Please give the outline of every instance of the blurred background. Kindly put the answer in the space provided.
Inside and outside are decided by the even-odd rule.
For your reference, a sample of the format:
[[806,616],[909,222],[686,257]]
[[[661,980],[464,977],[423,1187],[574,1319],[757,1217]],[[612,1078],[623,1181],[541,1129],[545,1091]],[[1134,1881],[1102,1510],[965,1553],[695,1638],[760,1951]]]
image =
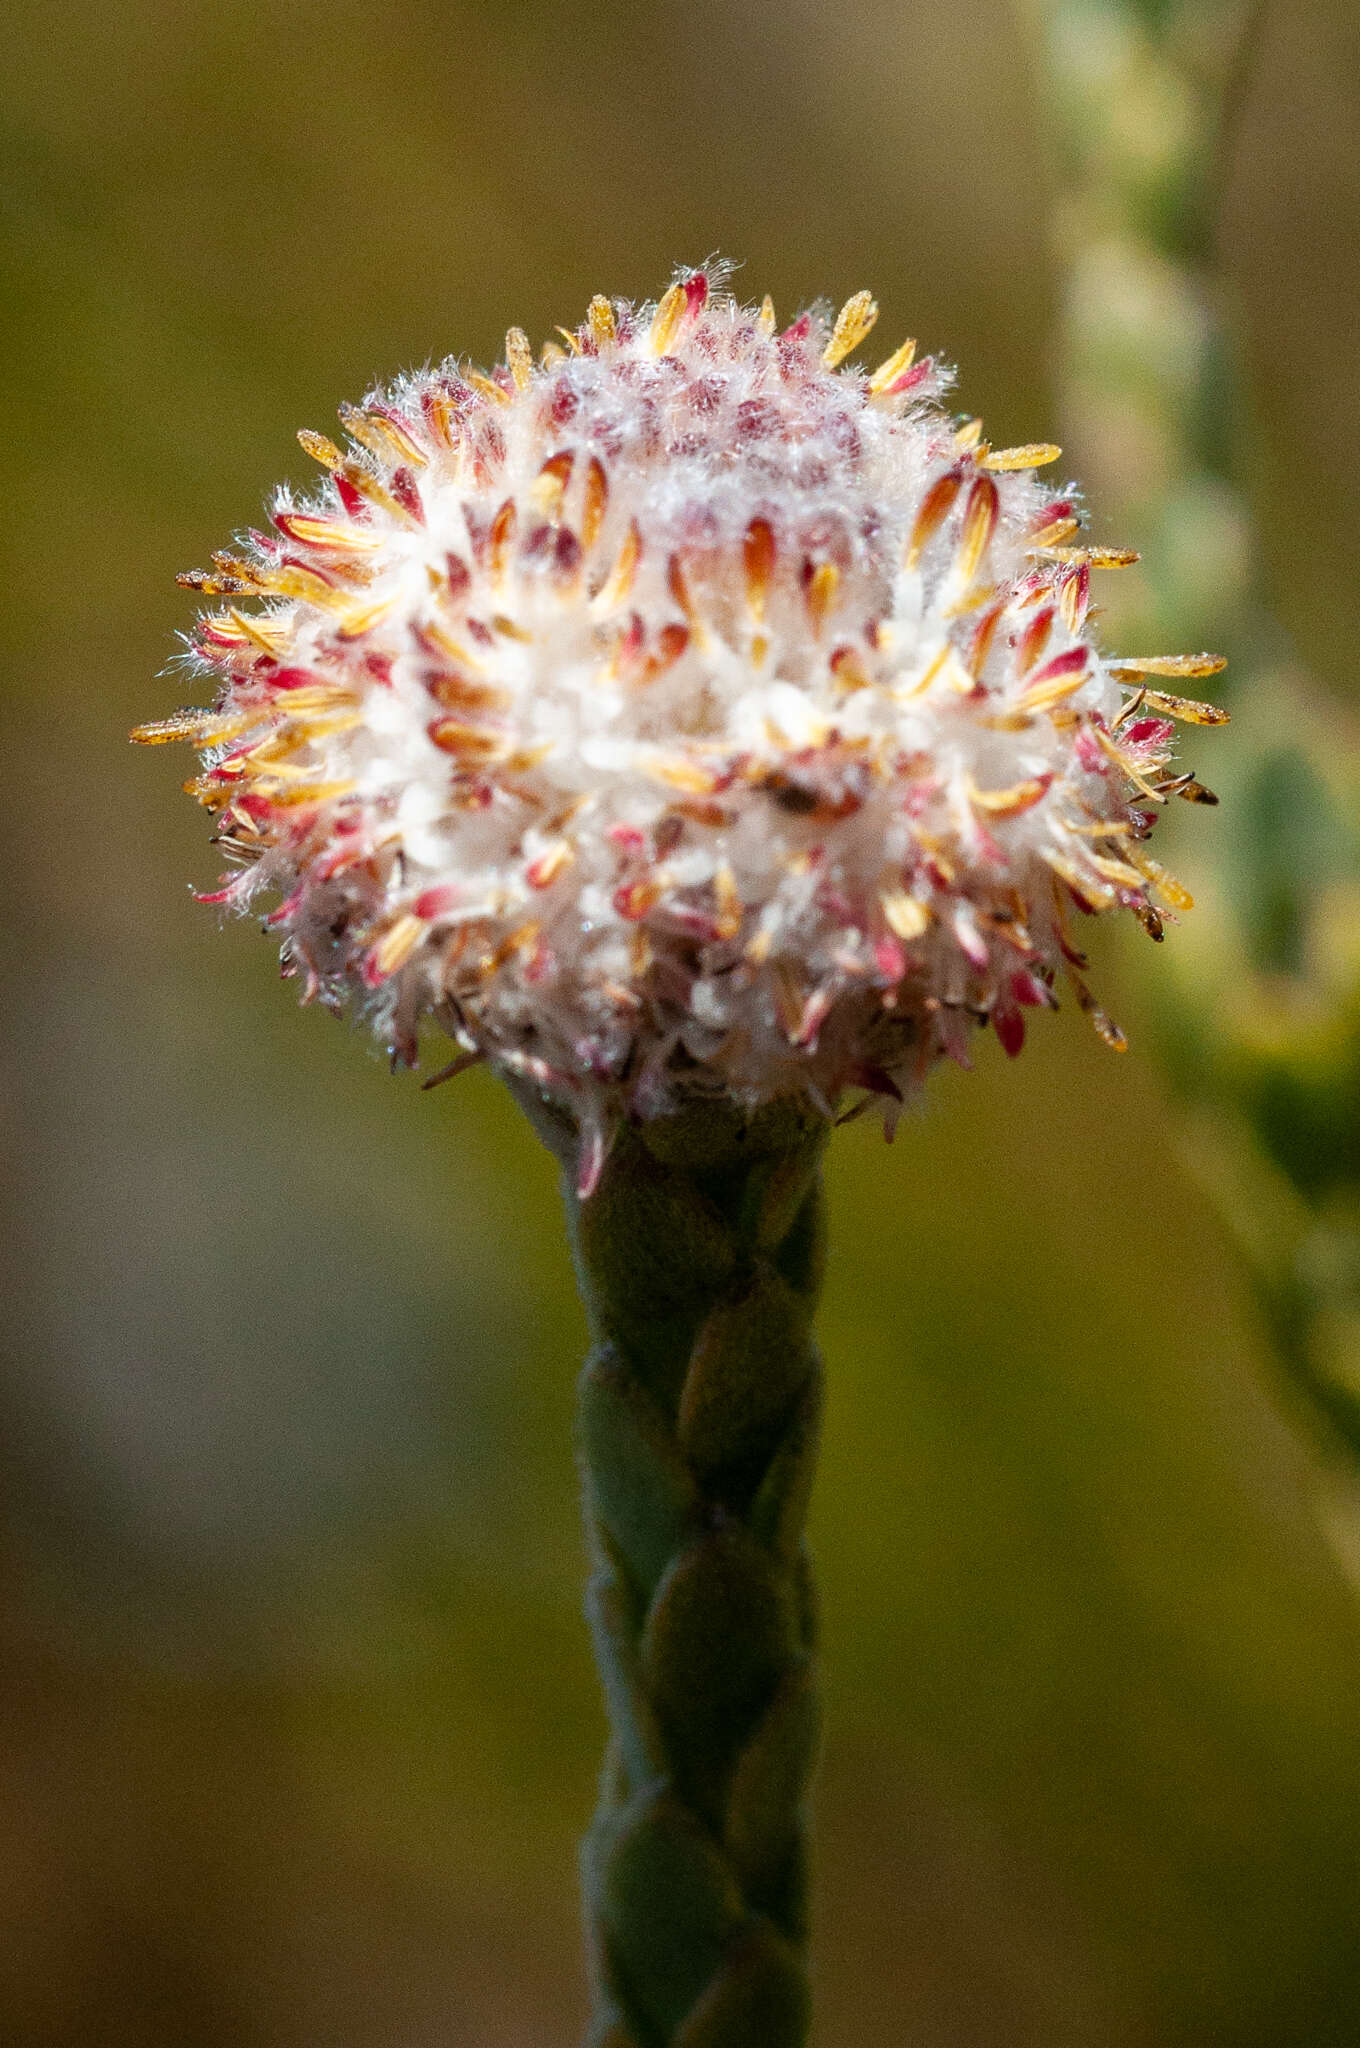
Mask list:
[[1065,1011],[1010,1068],[989,1039],[888,1149],[860,1127],[837,1140],[830,1177],[835,1252],[822,1325],[831,1396],[814,1534],[824,1583],[828,1733],[819,1795],[818,2048],[1286,2048],[1360,2042],[1360,1646],[1355,1217],[1360,967],[1354,743],[1360,385],[1354,374],[1360,211],[1360,22],[1350,0],[1114,0],[912,9],[883,0],[592,0],[178,0],[20,0],[5,38],[0,486],[5,574],[6,1299],[0,1421],[0,2042],[35,2048],[559,2048],[581,2022],[573,1861],[604,1733],[584,1633],[569,1415],[582,1335],[548,1160],[482,1075],[424,1097],[349,1029],[297,1008],[266,943],[190,901],[217,870],[200,815],[125,728],[181,701],[170,660],[191,604],[172,584],[307,468],[292,436],[379,377],[453,350],[494,361],[512,319],[540,338],[599,291],[646,298],[715,249],[745,262],[737,287],[781,309],[874,287],[886,350],[907,332],[961,365],[959,400],[1001,445],[1057,436],[1091,487],[1096,537],[1143,546],[1147,565],[1109,593],[1111,646],[1227,647],[1236,723],[1186,744],[1225,808],[1186,814],[1173,856],[1204,902],[1163,949],[1105,944],[1100,987],[1135,1044],[1120,1060]]

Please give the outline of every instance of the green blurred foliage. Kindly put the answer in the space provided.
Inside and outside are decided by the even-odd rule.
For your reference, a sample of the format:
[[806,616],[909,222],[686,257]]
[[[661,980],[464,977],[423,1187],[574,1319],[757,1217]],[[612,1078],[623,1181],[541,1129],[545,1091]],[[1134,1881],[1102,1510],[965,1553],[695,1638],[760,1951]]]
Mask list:
[[[1252,503],[1242,481],[1262,464],[1247,457],[1252,322],[1231,323],[1233,270],[1215,260],[1215,223],[1241,217],[1239,187],[1259,161],[1286,156],[1261,118],[1303,66],[1360,52],[1351,24],[1325,36],[1316,15],[1296,6],[1284,25],[1262,0],[1025,0],[1061,177],[1054,238],[1064,280],[1061,383],[1065,410],[1096,501],[1143,541],[1143,575],[1125,583],[1106,623],[1117,642],[1167,646],[1213,638],[1234,657],[1223,684],[1237,724],[1224,765],[1227,814],[1220,850],[1181,823],[1161,835],[1195,880],[1198,939],[1157,982],[1160,1045],[1186,1101],[1187,1162],[1212,1192],[1246,1256],[1279,1360],[1345,1472],[1353,1507],[1360,1449],[1360,744],[1334,620],[1287,601],[1295,584],[1276,506]],[[1347,502],[1296,464],[1314,509],[1335,523]],[[1356,417],[1349,385],[1327,427],[1343,451]],[[1308,306],[1310,321],[1337,294],[1331,265]],[[1311,178],[1332,169],[1325,144],[1302,152]],[[1318,79],[1317,106],[1336,106],[1331,84]],[[1269,206],[1256,239],[1272,236]],[[1270,601],[1283,565],[1282,604]]]
[[[526,2048],[570,2039],[579,2010],[572,1864],[602,1730],[582,1627],[569,1414],[581,1332],[548,1159],[482,1076],[424,1098],[343,1027],[296,1010],[248,926],[219,933],[183,886],[214,871],[199,817],[123,730],[184,694],[168,662],[189,611],[170,579],[255,516],[272,479],[304,469],[291,435],[382,374],[454,348],[491,358],[510,319],[541,334],[599,290],[645,295],[717,246],[784,307],[874,284],[890,341],[910,330],[963,364],[961,399],[1002,441],[1041,438],[1052,415],[1046,176],[1025,47],[1000,0],[927,16],[874,0],[656,4],[128,5],[22,7],[7,36],[3,398],[9,1043],[0,1693],[0,2037],[33,2048],[386,2048],[434,2041]],[[1291,2048],[1357,2038],[1360,1617],[1315,1516],[1319,1476],[1309,1438],[1283,1410],[1231,1237],[1185,1160],[1180,1121],[1145,1048],[1120,1062],[1065,1015],[1010,1069],[989,1043],[972,1077],[949,1073],[891,1150],[848,1131],[833,1156],[828,1435],[815,1524],[825,1588],[830,1733],[820,1801],[819,2038],[826,2048]],[[1228,290],[1259,395],[1254,457],[1268,558],[1292,627],[1345,690],[1358,601],[1347,550],[1360,445],[1354,333],[1354,18],[1344,0],[1280,0],[1269,9],[1224,213]],[[1278,810],[1254,829],[1247,768],[1241,817],[1192,818],[1211,892],[1242,887]],[[1170,939],[1207,1012],[1227,1001],[1209,917]],[[1112,1009],[1137,1027],[1149,998],[1124,954],[1104,962]]]

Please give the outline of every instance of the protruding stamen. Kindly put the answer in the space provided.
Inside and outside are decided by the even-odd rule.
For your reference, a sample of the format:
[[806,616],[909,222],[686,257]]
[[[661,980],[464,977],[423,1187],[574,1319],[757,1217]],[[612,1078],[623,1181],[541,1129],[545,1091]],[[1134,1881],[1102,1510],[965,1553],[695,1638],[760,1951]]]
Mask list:
[[823,352],[822,363],[828,369],[835,369],[853,352],[868,335],[877,321],[879,308],[871,292],[864,290],[852,296],[842,307],[837,317],[832,335]]
[[1087,856],[1099,874],[1118,887],[1131,888],[1141,888],[1144,879],[1139,870],[1122,859],[1100,853],[1092,848]]
[[1191,699],[1143,687],[1139,689],[1135,701],[1127,708],[1125,716],[1131,713],[1135,705],[1143,706],[1186,723],[1210,726],[1230,722],[1230,712],[1207,701]]
[[661,356],[665,354],[678,331],[686,310],[687,298],[682,284],[674,283],[668,289],[658,304],[649,331],[649,343],[654,354]]
[[462,372],[464,380],[479,395],[498,406],[506,406],[512,402],[512,394],[501,383],[477,370],[469,368]]
[[763,337],[768,339],[774,334],[776,326],[776,314],[772,296],[765,294],[757,319],[757,331]]
[[1130,847],[1128,855],[1131,862],[1158,891],[1168,905],[1174,909],[1188,911],[1194,907],[1194,898],[1190,891],[1160,863],[1140,847]]
[[1046,550],[1055,560],[1076,565],[1086,564],[1095,569],[1120,569],[1135,565],[1141,559],[1137,551],[1126,548],[1087,546],[1077,547],[1051,546]]
[[1217,806],[1220,800],[1215,793],[1192,775],[1188,774],[1165,786],[1165,793],[1174,794],[1189,802],[1211,806]]
[[440,449],[447,451],[453,448],[457,438],[454,422],[454,410],[451,395],[443,386],[434,385],[427,390],[422,400],[422,408],[433,439]]
[[980,465],[990,471],[1003,472],[1028,470],[1047,465],[1060,458],[1062,451],[1058,445],[1048,443],[1022,445],[1002,450],[990,450],[979,456]]
[[288,561],[274,568],[257,571],[256,582],[259,593],[301,600],[333,610],[344,610],[349,598],[319,568],[294,561]]
[[128,737],[136,744],[157,745],[180,741],[188,741],[199,747],[215,745],[235,737],[249,728],[249,715],[238,713],[218,714],[187,707],[167,718],[143,723],[132,729]]
[[415,526],[419,523],[410,510],[363,462],[344,458],[337,473],[338,477],[361,497],[404,525]]
[[1033,533],[1029,542],[1029,551],[1034,552],[1043,552],[1068,539],[1079,530],[1080,522],[1068,507],[1054,508],[1053,513]]
[[385,537],[379,531],[340,520],[288,511],[279,511],[274,516],[274,524],[291,539],[300,545],[320,550],[334,551],[352,555],[377,552],[386,545]]
[[394,461],[423,467],[428,459],[425,453],[406,431],[389,417],[343,404],[339,409],[339,416],[348,434],[386,467]]
[[1098,725],[1093,725],[1091,729],[1099,748],[1144,795],[1160,804],[1166,801],[1166,792],[1154,786],[1111,736]]
[[378,435],[390,443],[398,461],[418,470],[428,466],[429,454],[425,446],[415,438],[407,421],[388,403],[373,401],[367,415]]
[[279,646],[284,643],[291,628],[291,621],[281,620],[275,623],[263,618],[252,617],[232,606],[228,615],[233,626],[245,640],[267,654],[274,654]]
[[310,429],[300,429],[297,438],[304,451],[326,468],[333,472],[342,468],[345,458],[339,448],[325,435]]
[[516,326],[508,330],[505,339],[506,362],[517,389],[522,391],[528,388],[533,375],[533,358],[531,346],[524,331]]
[[877,367],[871,374],[868,381],[868,389],[872,395],[879,396],[887,394],[903,374],[910,370],[914,361],[917,344],[914,338],[903,342],[896,351]]
[[175,581],[178,587],[210,596],[258,594],[258,585],[254,576],[243,578],[228,572],[208,572],[201,569],[176,573]]
[[603,350],[614,345],[617,338],[616,318],[612,304],[607,298],[598,294],[591,299],[587,313],[587,324],[590,336],[597,350]]
[[1124,657],[1111,664],[1110,673],[1119,680],[1134,680],[1146,676],[1201,678],[1221,672],[1227,665],[1226,657],[1210,653],[1141,657]]

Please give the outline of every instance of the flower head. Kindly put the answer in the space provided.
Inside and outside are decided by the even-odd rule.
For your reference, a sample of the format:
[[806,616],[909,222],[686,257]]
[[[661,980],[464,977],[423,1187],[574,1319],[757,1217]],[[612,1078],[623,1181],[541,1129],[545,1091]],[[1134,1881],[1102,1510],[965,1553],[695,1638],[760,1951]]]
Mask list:
[[1161,691],[1160,678],[1211,673],[1213,657],[1107,661],[1087,629],[1091,574],[1134,557],[1081,545],[1075,503],[1036,480],[1053,447],[996,450],[941,409],[946,373],[907,342],[869,375],[842,366],[875,320],[868,293],[778,331],[772,308],[740,306],[712,268],[682,275],[654,306],[593,299],[584,323],[535,357],[518,329],[490,376],[449,361],[341,410],[348,445],[300,436],[328,474],[314,497],[276,496],[272,527],[183,582],[225,602],[199,621],[193,661],[219,681],[217,705],[138,729],[139,739],[190,738],[205,754],[192,790],[217,817],[218,842],[239,866],[205,899],[243,908],[269,889],[281,898],[265,919],[308,998],[361,1001],[397,1058],[414,1063],[422,1017],[601,1131],[614,1114],[653,1114],[689,1088],[722,1088],[749,1104],[798,1092],[829,1108],[853,1084],[894,1104],[985,1021],[1017,1052],[1026,1007],[1049,1005],[1064,971],[1112,1044],[1122,1041],[1086,993],[1068,914],[1124,905],[1153,933],[1185,896],[1144,849],[1167,794],[1212,799],[1168,761],[1173,716],[1212,723],[1223,715]]

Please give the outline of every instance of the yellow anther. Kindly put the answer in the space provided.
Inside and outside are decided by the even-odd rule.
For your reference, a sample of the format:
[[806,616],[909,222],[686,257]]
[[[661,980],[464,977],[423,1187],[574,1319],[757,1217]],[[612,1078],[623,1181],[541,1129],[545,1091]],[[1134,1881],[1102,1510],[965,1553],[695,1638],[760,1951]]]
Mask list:
[[836,368],[855,350],[871,331],[878,317],[879,308],[871,293],[865,289],[853,295],[842,307],[837,317],[832,335],[823,352],[823,365],[830,370]]
[[498,405],[504,406],[511,402],[511,395],[502,385],[480,371],[468,368],[462,372],[464,382],[481,396]]
[[612,346],[617,338],[616,323],[614,310],[609,300],[601,295],[596,295],[591,299],[587,314],[587,322],[590,334],[598,350]]
[[505,339],[506,362],[517,389],[523,391],[529,386],[533,371],[533,355],[527,336],[520,327],[511,327],[507,332]]
[[323,550],[334,550],[354,554],[373,552],[385,546],[385,537],[380,532],[345,521],[290,512],[276,516],[276,522],[289,538],[302,545]]
[[1139,848],[1130,848],[1129,858],[1147,880],[1155,887],[1166,903],[1175,909],[1188,911],[1194,907],[1194,897],[1183,884],[1155,859]]
[[333,471],[340,468],[345,458],[342,453],[327,436],[310,429],[298,430],[297,438],[304,451],[325,467]]
[[686,294],[682,285],[676,283],[671,285],[658,303],[649,332],[649,342],[654,354],[660,356],[666,353],[679,328],[686,307]]
[[1001,450],[990,450],[979,456],[980,465],[989,470],[998,472],[1027,470],[1047,465],[1059,459],[1062,451],[1056,444],[1045,443],[1023,445]]
[[1142,704],[1153,710],[1187,723],[1199,725],[1217,725],[1229,722],[1230,714],[1220,707],[1206,701],[1189,699],[1156,690],[1142,689],[1138,694]]
[[181,711],[167,718],[138,725],[129,734],[130,740],[143,745],[156,745],[179,741],[189,741],[198,746],[213,745],[232,738],[246,730],[251,722],[249,716],[242,714],[221,715],[191,708]]
[[1034,533],[1028,544],[1030,552],[1048,551],[1068,539],[1079,530],[1079,521],[1075,516],[1064,514],[1052,519]]
[[424,452],[408,433],[395,422],[379,414],[366,413],[355,407],[343,404],[338,411],[341,422],[352,438],[384,465],[397,461],[419,467],[425,466],[428,459]]
[[886,392],[902,376],[909,370],[914,360],[917,345],[915,339],[908,339],[869,376],[868,387],[870,393],[877,396]]
[[1226,657],[1209,653],[1123,658],[1111,665],[1111,673],[1120,680],[1133,679],[1145,676],[1178,677],[1204,677],[1221,672],[1227,665]]
[[1134,566],[1141,558],[1134,549],[1090,546],[1074,547],[1053,546],[1047,550],[1055,560],[1077,566],[1086,564],[1093,568],[1116,569]]

